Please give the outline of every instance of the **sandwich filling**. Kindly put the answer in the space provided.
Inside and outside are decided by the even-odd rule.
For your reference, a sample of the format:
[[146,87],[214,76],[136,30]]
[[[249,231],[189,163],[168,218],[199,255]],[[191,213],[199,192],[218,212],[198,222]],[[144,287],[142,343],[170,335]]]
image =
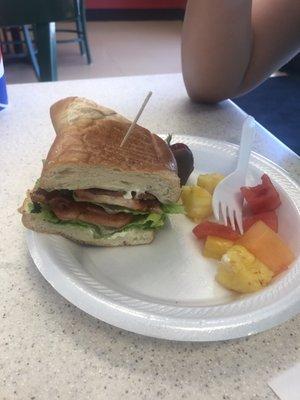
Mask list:
[[109,236],[117,232],[125,231],[131,228],[146,229],[154,230],[160,228],[164,225],[166,214],[171,213],[182,213],[183,209],[181,205],[176,203],[166,204],[160,203],[154,196],[149,193],[144,193],[113,191],[95,188],[88,189],[68,190],[56,190],[49,192],[36,186],[30,194],[31,201],[28,205],[28,211],[31,213],[41,213],[41,217],[48,222],[56,224],[68,224],[85,229],[92,230],[94,238]]

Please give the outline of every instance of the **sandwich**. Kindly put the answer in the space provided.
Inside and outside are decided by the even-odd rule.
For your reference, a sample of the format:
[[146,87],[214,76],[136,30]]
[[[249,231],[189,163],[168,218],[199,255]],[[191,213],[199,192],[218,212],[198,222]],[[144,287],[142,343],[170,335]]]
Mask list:
[[56,234],[83,244],[98,246],[113,246],[147,244],[153,240],[155,231],[163,227],[168,213],[182,213],[182,207],[177,202],[180,195],[180,182],[174,157],[167,143],[159,137],[141,126],[137,125],[123,146],[120,145],[130,125],[130,121],[114,111],[83,98],[69,97],[56,102],[49,110],[56,137],[43,164],[42,172],[33,189],[27,192],[27,196],[20,210],[24,226],[34,231],[51,234]]

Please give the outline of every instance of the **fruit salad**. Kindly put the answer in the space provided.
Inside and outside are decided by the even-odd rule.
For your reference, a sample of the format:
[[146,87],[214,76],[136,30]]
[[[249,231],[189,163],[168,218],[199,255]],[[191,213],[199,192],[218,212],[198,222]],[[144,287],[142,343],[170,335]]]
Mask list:
[[244,199],[243,218],[244,235],[230,227],[212,221],[212,197],[215,187],[225,177],[217,173],[198,175],[197,185],[183,186],[181,197],[186,212],[186,216],[199,224],[194,227],[193,232],[197,239],[204,242],[203,253],[204,257],[213,258],[218,262],[218,270],[215,278],[219,284],[228,289],[241,293],[250,293],[260,290],[271,282],[272,278],[287,268],[294,260],[294,255],[288,246],[278,234],[278,218],[276,212],[281,203],[279,194],[267,174],[261,176],[261,184],[253,187],[241,187],[241,193]]

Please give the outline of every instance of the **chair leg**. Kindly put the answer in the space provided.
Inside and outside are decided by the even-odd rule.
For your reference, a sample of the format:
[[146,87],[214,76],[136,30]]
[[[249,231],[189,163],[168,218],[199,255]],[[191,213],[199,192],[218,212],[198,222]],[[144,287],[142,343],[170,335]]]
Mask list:
[[20,42],[21,39],[20,34],[20,28],[16,26],[14,26],[10,28],[11,37],[12,37],[13,44],[14,53],[17,54],[23,53],[23,48],[22,44],[16,42]]
[[85,54],[85,47],[83,43],[83,30],[82,26],[81,19],[80,0],[74,0],[74,6],[76,10],[76,17],[75,21],[76,25],[76,28],[78,39],[80,39],[79,44],[80,50],[80,54],[83,55]]
[[8,43],[9,40],[7,32],[7,28],[4,28],[3,26],[2,31],[3,35],[5,44],[5,52],[6,54],[10,54],[11,52],[10,45]]
[[79,14],[81,20],[82,32],[83,38],[83,42],[85,50],[87,61],[88,64],[91,64],[92,61],[91,56],[90,50],[88,42],[86,26],[86,20],[85,11],[84,0],[79,0],[80,13]]
[[[5,27],[1,28],[3,36],[4,44],[2,42],[2,48],[5,53],[6,54],[10,54],[12,53],[11,48],[11,44],[8,44],[9,40],[10,42],[9,35],[10,33],[9,28],[3,28]],[[5,49],[4,51],[4,47],[5,45]]]
[[51,22],[49,23],[41,23],[35,24],[36,40],[37,49],[38,53],[38,60],[40,68],[40,81],[57,81],[57,68],[56,45],[56,39],[55,22]]
[[22,29],[24,37],[28,50],[32,65],[37,78],[40,79],[40,70],[35,51],[32,41],[31,36],[29,31],[28,26],[24,25],[23,24]]
[[77,19],[76,17],[76,27],[78,38],[81,39],[79,42],[80,54],[83,55],[85,54],[85,48],[82,39],[83,37],[82,32],[81,34],[82,30],[81,22],[79,18]]

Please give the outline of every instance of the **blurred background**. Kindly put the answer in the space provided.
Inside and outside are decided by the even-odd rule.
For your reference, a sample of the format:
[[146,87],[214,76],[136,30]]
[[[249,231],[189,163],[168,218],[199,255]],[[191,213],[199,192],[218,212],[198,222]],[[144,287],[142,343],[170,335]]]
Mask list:
[[[25,0],[0,0],[0,40],[4,63],[7,84],[24,83],[42,81],[80,79],[151,74],[181,73],[180,50],[180,38],[186,0]],[[299,140],[300,90],[300,60],[299,55],[258,88],[246,95],[234,101],[296,152],[300,152]]]
[[[180,33],[186,0],[74,0],[75,16],[68,22],[56,22],[57,53],[57,67],[59,80],[146,74],[172,73],[181,71],[180,58]],[[1,27],[1,42],[6,74],[7,83],[16,83],[35,82],[38,78],[35,72],[30,51],[30,44],[25,40],[24,29],[21,25],[20,27]],[[82,30],[81,20],[86,18],[87,22],[85,39],[90,50],[90,60],[86,58],[85,40],[81,42],[75,41]],[[35,52],[33,57],[37,58],[34,33],[31,25],[27,25],[28,34]],[[83,48],[83,54],[79,51]],[[21,40],[22,44],[16,43]]]

